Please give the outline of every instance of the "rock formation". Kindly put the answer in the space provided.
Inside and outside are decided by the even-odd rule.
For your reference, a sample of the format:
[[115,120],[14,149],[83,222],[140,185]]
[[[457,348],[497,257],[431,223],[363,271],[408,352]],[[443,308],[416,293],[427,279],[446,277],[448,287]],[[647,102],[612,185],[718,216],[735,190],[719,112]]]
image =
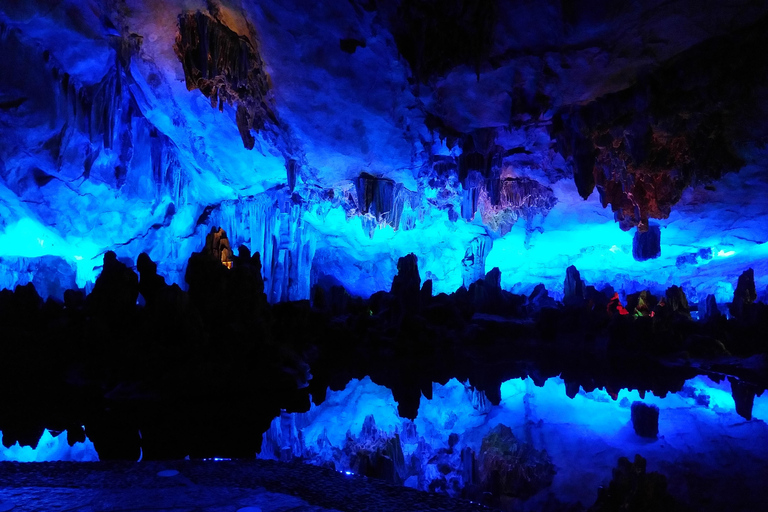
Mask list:
[[631,408],[631,421],[636,434],[642,437],[651,438],[655,439],[658,435],[659,409],[653,405],[648,405],[642,402],[637,401],[632,403]]

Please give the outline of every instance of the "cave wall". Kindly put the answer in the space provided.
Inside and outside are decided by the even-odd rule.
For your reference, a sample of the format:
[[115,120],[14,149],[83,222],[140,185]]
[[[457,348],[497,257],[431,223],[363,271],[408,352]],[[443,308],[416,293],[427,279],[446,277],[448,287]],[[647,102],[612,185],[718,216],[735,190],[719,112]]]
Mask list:
[[[768,7],[744,0],[710,3],[705,10],[696,1],[632,4],[492,1],[480,6],[459,0],[444,3],[416,0],[393,2],[256,2],[145,0],[91,4],[67,0],[52,6],[36,1],[0,7],[0,211],[0,256],[4,261],[3,286],[27,283],[30,268],[48,268],[43,258],[56,257],[75,269],[75,285],[88,288],[100,270],[101,255],[111,248],[127,261],[146,251],[170,281],[182,284],[186,261],[213,225],[223,226],[233,240],[261,253],[270,301],[307,298],[317,282],[341,284],[357,295],[370,295],[391,281],[397,259],[410,252],[418,254],[422,277],[432,279],[435,292],[449,292],[499,266],[504,288],[528,292],[541,281],[558,297],[563,269],[575,264],[592,285],[611,283],[623,293],[678,283],[699,299],[713,292],[721,302],[731,298],[735,279],[747,265],[755,268],[758,290],[768,287],[765,152],[766,132],[765,55],[751,50],[764,46]],[[632,238],[654,221],[660,228],[660,256],[642,261],[633,257]],[[50,271],[36,281],[54,294],[72,279]],[[703,250],[713,258],[695,258]]]

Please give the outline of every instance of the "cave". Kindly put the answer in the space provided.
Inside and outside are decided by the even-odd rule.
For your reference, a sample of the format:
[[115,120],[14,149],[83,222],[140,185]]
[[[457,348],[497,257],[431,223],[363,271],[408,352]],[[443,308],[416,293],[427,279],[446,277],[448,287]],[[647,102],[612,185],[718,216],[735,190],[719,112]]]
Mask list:
[[299,0],[32,0],[0,3],[0,492],[0,511],[13,510],[451,511],[763,511],[768,505],[763,488],[768,456],[768,258],[768,53],[768,3],[745,0],[616,2],[604,0],[360,0],[307,2]]

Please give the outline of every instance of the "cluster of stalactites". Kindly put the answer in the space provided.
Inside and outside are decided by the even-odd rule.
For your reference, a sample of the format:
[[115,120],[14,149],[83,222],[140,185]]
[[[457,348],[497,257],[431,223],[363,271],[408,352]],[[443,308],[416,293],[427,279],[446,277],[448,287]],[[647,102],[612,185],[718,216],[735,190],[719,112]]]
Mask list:
[[206,224],[211,226],[220,227],[228,234],[228,244],[235,247],[245,244],[262,255],[265,292],[270,303],[307,299],[310,295],[310,277],[316,246],[315,230],[304,220],[302,206],[293,202],[291,196],[278,193],[277,195],[260,196],[233,201],[225,201],[212,210]]
[[269,79],[264,69],[264,63],[251,39],[237,34],[221,21],[206,13],[198,11],[184,13],[178,17],[178,32],[174,49],[183,66],[188,90],[199,89],[203,95],[209,98],[213,107],[223,111],[225,104],[237,105],[236,122],[245,147],[251,150],[255,144],[255,139],[249,130],[260,130],[268,120],[277,123],[267,97],[270,87]]
[[[123,45],[115,49],[112,64],[98,83],[84,84],[68,72],[50,51],[28,40],[20,29],[0,24],[0,51],[30,66],[37,66],[50,75],[36,78],[46,83],[37,85],[46,91],[33,99],[47,104],[51,125],[57,127],[57,133],[43,144],[42,148],[49,153],[53,162],[60,168],[70,165],[74,152],[82,159],[83,177],[89,178],[98,161],[108,154],[107,160],[114,158],[114,168],[110,167],[119,188],[125,183],[131,168],[143,165],[135,156],[149,152],[152,170],[152,178],[156,186],[156,199],[167,194],[177,206],[185,201],[185,177],[176,151],[172,142],[145,118],[131,90],[132,79],[126,69],[126,57]],[[25,96],[14,100],[22,103],[30,100]],[[83,144],[79,134],[88,140]]]
[[[482,223],[492,230],[504,235],[520,220],[525,220],[527,229],[531,228],[534,220],[547,216],[558,201],[552,189],[532,178],[516,175],[510,165],[504,161],[505,155],[514,154],[519,148],[508,151],[486,141],[477,149],[478,143],[473,141],[472,137],[468,137],[464,147],[464,152],[458,157],[435,157],[432,167],[434,182],[444,184],[449,195],[451,186],[447,181],[446,175],[455,175],[461,185],[460,196],[460,212],[465,221],[474,222],[479,212]],[[453,205],[447,205],[449,209],[449,217],[453,211]],[[458,220],[457,215],[450,220]]]
[[390,179],[375,177],[367,173],[362,173],[355,181],[355,186],[354,190],[356,197],[352,198],[357,206],[356,213],[362,216],[364,229],[372,239],[375,228],[390,225],[396,230],[400,228],[404,208],[408,200],[408,192],[401,183],[397,183]]

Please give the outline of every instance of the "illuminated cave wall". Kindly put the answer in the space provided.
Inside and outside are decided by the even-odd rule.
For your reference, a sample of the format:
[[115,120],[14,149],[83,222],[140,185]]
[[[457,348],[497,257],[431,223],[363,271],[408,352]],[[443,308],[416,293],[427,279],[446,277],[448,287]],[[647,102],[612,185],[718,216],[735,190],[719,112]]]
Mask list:
[[[92,284],[107,249],[132,262],[143,251],[159,264],[159,272],[182,286],[186,261],[212,226],[223,226],[236,249],[242,242],[261,253],[268,297],[272,301],[308,298],[312,286],[341,284],[356,296],[389,288],[399,256],[416,253],[422,279],[432,279],[435,293],[450,292],[499,266],[504,289],[527,293],[541,281],[558,298],[567,266],[575,265],[589,285],[611,284],[622,293],[681,284],[694,303],[712,292],[720,303],[730,301],[738,274],[754,267],[759,296],[768,288],[768,217],[766,155],[765,57],[746,50],[764,46],[767,6],[734,0],[702,9],[695,1],[621,6],[595,1],[581,10],[557,1],[526,5],[498,0],[488,9],[466,8],[464,0],[451,0],[438,9],[416,0],[376,4],[369,2],[180,2],[173,0],[137,0],[119,4],[65,0],[52,7],[41,1],[4,3],[0,12],[0,288],[33,282],[42,295],[60,297],[65,288]],[[633,236],[651,223],[661,227],[661,256],[640,261],[633,257]]]

